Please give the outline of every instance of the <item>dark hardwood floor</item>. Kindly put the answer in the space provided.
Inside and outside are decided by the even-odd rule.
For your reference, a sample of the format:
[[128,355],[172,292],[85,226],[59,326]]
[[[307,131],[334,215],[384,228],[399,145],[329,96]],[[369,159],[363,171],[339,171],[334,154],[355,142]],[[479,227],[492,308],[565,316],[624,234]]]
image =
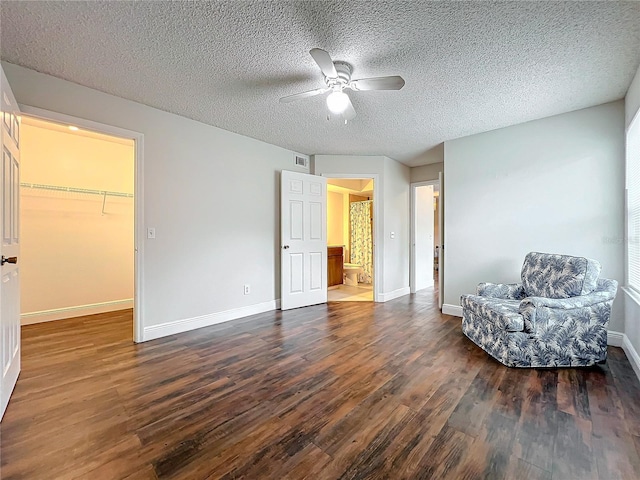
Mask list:
[[640,385],[622,350],[610,347],[608,363],[589,369],[539,370],[509,370],[491,359],[462,335],[458,318],[440,315],[431,293],[403,297],[387,303],[337,303],[284,312],[272,312],[138,345],[131,343],[131,311],[126,311],[23,327],[23,371],[1,427],[1,479],[206,479],[210,478],[287,479],[387,478],[392,479],[635,479],[640,478]]

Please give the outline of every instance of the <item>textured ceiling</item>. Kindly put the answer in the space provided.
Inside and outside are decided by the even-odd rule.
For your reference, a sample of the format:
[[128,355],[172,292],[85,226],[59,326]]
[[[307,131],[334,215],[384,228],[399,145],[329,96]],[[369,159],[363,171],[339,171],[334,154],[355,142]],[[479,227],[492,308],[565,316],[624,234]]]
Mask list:
[[[424,162],[423,152],[446,140],[612,101],[623,97],[640,62],[640,2],[453,2],[389,1],[349,2],[345,1],[117,2],[15,2],[1,1],[1,56],[4,60],[306,154],[360,154],[385,155],[413,166]],[[279,97],[324,86],[321,74],[307,51],[314,47],[326,49],[334,58],[354,65],[353,78],[390,75],[403,75],[407,85],[401,91],[349,92],[358,115],[349,125],[327,121],[324,97],[316,97],[289,104],[279,104]]]

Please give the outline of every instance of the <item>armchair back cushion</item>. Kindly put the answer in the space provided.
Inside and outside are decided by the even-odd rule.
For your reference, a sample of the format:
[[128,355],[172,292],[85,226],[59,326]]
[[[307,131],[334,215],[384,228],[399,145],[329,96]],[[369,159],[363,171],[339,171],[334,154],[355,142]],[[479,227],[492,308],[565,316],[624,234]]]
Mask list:
[[563,255],[530,252],[525,258],[521,273],[523,288],[527,297],[543,297],[555,299],[569,298],[588,294],[595,290],[601,269],[599,262],[588,258]]

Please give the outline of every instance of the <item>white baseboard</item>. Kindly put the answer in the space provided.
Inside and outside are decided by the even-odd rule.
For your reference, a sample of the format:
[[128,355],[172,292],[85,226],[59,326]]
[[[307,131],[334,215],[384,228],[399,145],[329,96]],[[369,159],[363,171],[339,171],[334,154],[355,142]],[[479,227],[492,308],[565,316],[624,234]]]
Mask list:
[[256,314],[262,313],[280,308],[280,299],[247,306],[190,318],[167,322],[162,324],[145,327],[143,334],[143,341],[147,341],[192,330],[217,324]]
[[380,293],[378,296],[378,302],[385,302],[410,294],[410,287],[405,287],[386,293]]
[[120,300],[68,307],[41,311],[32,312],[21,314],[21,325],[27,325],[77,317],[131,308],[133,308],[133,299]]
[[456,305],[447,304],[443,304],[442,307],[442,313],[444,314],[456,316],[461,317],[463,316],[462,306]]
[[629,339],[625,333],[623,339],[622,347],[627,356],[628,359],[639,380],[640,380],[640,356],[631,343]]
[[623,346],[623,342],[624,334],[620,332],[614,331],[608,331],[607,334],[607,345],[618,347],[622,347]]

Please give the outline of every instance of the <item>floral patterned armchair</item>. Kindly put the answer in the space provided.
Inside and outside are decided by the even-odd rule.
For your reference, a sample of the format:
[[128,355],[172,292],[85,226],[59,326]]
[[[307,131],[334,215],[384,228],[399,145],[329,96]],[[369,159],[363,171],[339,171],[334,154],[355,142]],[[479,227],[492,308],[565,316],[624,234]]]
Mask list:
[[482,283],[478,285],[477,295],[464,295],[460,298],[463,309],[462,330],[466,336],[500,362],[511,367],[559,367],[586,366],[606,361],[607,351],[607,328],[612,306],[617,290],[616,280],[599,279],[601,267],[597,261],[585,258],[532,252],[526,256],[521,273],[522,284],[500,284]]

